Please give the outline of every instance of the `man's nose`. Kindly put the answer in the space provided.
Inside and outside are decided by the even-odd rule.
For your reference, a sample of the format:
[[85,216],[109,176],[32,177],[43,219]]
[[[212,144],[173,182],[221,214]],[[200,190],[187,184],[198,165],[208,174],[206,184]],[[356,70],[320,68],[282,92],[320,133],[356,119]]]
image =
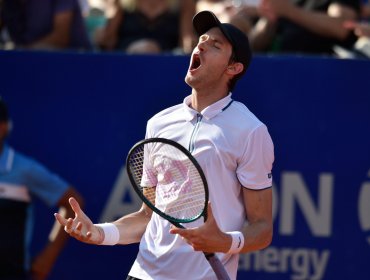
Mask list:
[[200,39],[198,44],[198,48],[200,51],[204,51],[206,48],[209,41],[209,36],[206,34],[202,34],[204,35],[200,36]]

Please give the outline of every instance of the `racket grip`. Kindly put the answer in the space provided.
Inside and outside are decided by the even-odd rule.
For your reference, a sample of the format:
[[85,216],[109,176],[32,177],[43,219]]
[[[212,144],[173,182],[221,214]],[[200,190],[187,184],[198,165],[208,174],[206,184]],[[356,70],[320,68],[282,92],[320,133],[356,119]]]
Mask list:
[[218,280],[230,280],[230,278],[225,268],[221,262],[214,253],[204,253],[206,258],[210,264],[217,277]]

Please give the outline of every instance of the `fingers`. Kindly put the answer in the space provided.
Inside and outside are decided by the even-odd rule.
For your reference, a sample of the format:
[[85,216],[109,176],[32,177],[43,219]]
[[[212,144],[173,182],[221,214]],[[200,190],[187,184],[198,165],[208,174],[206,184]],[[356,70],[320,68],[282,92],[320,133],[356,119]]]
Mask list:
[[[197,228],[189,229],[179,228],[173,225],[171,225],[170,229],[170,233],[173,234],[178,234],[185,238],[188,238],[191,234],[191,236],[197,233]],[[205,223],[205,224],[209,224],[214,222],[215,220],[213,214],[212,208],[211,206],[211,202],[208,202],[207,209],[207,219]]]
[[74,220],[71,218],[69,218],[66,221],[65,225],[64,223],[64,231],[70,235],[73,236],[78,235],[78,234],[81,230],[82,225],[80,224],[82,223],[76,223],[78,224],[74,226]]
[[172,225],[170,228],[170,233],[173,234],[180,234],[180,235],[184,233],[186,230],[181,228],[179,228],[175,226]]
[[207,208],[207,213],[208,217],[204,224],[198,227],[186,229],[175,227],[177,226],[171,226],[170,231],[168,231],[172,234],[177,234],[196,251],[215,252],[221,251],[219,247],[219,241],[222,236],[222,232],[218,226],[213,214],[211,203],[208,203]]
[[180,236],[181,236],[182,240],[186,242],[188,244],[194,248],[193,246],[193,242],[194,234],[192,231],[195,229],[187,229],[179,228],[175,226],[172,225],[170,229],[170,233],[172,234],[176,234]]
[[54,216],[59,223],[60,225],[65,226],[67,222],[67,220],[62,216],[58,213],[54,213]]
[[82,232],[82,223],[80,222],[78,222],[76,226],[73,228],[71,229],[73,229],[73,233],[75,236],[84,237],[85,237]]
[[81,222],[77,222],[77,225],[76,222],[71,218],[69,218],[66,223],[64,227],[64,231],[70,235],[70,236],[75,238],[76,239],[81,241],[88,242],[91,236],[91,232],[90,234],[84,234],[82,230],[83,229],[83,225]]
[[84,227],[83,223],[75,220],[71,218],[69,218],[61,225],[64,225],[64,231],[72,237],[80,241],[91,244],[99,244],[94,240],[97,238],[93,238],[93,234],[91,230],[87,231],[83,229]]
[[177,234],[181,236],[185,241],[190,237],[190,231],[191,233],[192,229],[185,229],[179,228],[175,226],[172,225],[170,229],[170,233],[173,234]]
[[[82,211],[77,201],[72,196],[70,199],[69,197],[69,202],[73,211],[75,212],[75,215],[80,214]],[[63,216],[58,213],[54,213],[54,215],[57,221],[63,226],[65,226],[67,223],[67,219],[63,217]]]
[[74,211],[76,215],[80,215],[82,211],[78,202],[77,201],[74,197],[70,197],[72,198],[69,198],[69,202],[73,211]]
[[170,233],[175,234],[179,234],[177,235],[181,236],[182,240],[188,244],[192,247],[194,251],[202,251],[203,246],[205,242],[203,238],[202,240],[202,236],[199,236],[197,228],[191,229],[183,229],[172,226],[170,230]]
[[74,226],[73,227],[74,221],[71,217],[67,219],[58,213],[54,213],[54,216],[60,225],[64,227],[64,231],[70,235],[74,237],[77,236],[82,236],[82,232],[81,231],[83,226],[81,222],[76,222],[78,223]]
[[72,218],[68,218],[66,224],[65,222],[64,230],[66,233],[71,234],[73,231],[72,224],[73,226],[73,220]]
[[72,237],[78,240],[83,242],[92,244],[96,244],[96,239],[94,231],[94,226],[91,221],[84,213],[81,209],[79,204],[74,197],[69,198],[69,203],[71,207],[75,214],[74,218],[68,217],[70,218],[65,218],[61,215],[59,213],[55,213],[54,215],[57,221],[63,228],[66,233]]
[[170,231],[171,234],[176,234],[180,235],[183,239],[189,243],[188,241],[192,239],[197,237],[198,233],[197,235],[198,229],[196,228],[190,229],[186,229],[180,228],[173,226],[171,226]]

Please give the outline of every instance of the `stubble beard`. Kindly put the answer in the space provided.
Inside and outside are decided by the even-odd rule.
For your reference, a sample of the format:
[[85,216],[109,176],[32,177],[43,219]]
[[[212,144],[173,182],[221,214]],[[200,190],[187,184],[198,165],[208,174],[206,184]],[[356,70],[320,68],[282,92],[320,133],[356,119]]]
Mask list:
[[205,79],[200,76],[196,76],[198,77],[193,76],[188,73],[187,74],[185,78],[185,82],[192,88],[195,89],[201,85],[204,80]]

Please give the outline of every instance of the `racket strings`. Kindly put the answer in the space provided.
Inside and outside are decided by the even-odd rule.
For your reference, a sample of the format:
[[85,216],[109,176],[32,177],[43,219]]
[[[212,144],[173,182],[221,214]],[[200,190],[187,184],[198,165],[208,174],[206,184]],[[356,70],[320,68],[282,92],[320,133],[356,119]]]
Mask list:
[[129,168],[137,186],[140,186],[140,190],[150,203],[154,206],[155,204],[155,187],[153,186],[148,186],[144,184],[143,186],[142,182],[144,173],[145,175],[145,170],[143,169],[144,163],[144,146],[138,146],[134,152],[132,154],[130,158],[129,164]]
[[[199,173],[190,159],[178,149],[169,145],[165,145],[166,149],[162,151],[170,160],[168,171],[171,173],[173,182],[180,188],[172,193],[177,198],[174,202],[165,203],[163,212],[177,219],[192,219],[199,215],[203,211],[205,200],[205,194],[203,182]],[[169,194],[164,192],[163,187],[157,190],[157,194],[162,198]]]
[[141,147],[140,145],[132,156],[131,155],[130,162],[129,160],[130,165],[129,167],[137,185],[140,185],[140,182],[143,175],[143,171],[144,153],[142,145]]
[[131,156],[130,161],[130,169],[136,183],[142,193],[151,204],[165,214],[179,220],[191,220],[197,217],[203,212],[206,198],[204,184],[201,176],[198,170],[188,156],[178,149],[170,145],[162,143],[148,143],[143,146],[139,146]]

